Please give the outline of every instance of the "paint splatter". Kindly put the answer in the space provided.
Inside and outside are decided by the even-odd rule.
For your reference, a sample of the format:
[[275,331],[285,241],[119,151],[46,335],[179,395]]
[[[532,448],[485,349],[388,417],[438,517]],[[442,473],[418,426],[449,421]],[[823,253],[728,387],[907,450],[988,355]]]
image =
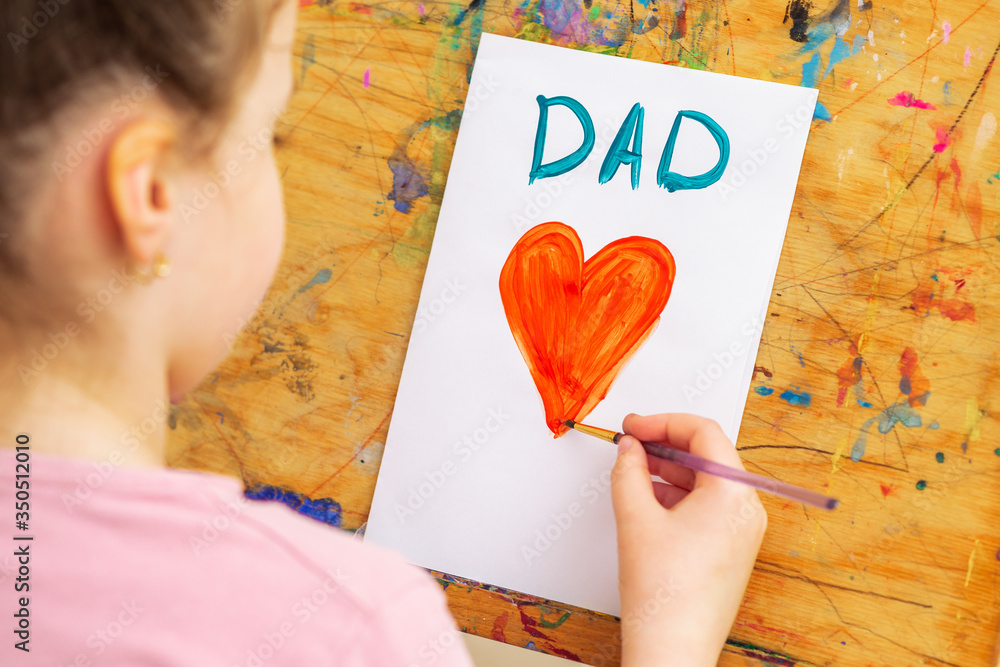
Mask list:
[[889,406],[875,416],[867,420],[862,426],[859,435],[852,448],[851,457],[852,461],[859,462],[865,453],[870,428],[877,423],[878,433],[885,434],[890,432],[898,422],[909,428],[918,427],[922,424],[920,415],[914,411],[907,401],[901,401]]
[[945,457],[943,452],[937,452],[935,456],[936,461],[939,463],[943,463]]
[[915,486],[917,490],[923,490],[926,488],[927,484],[926,480],[919,480],[916,484]]
[[964,587],[968,587],[972,574],[975,561],[976,551],[980,543],[977,537],[976,538],[968,559],[967,571],[964,583]]
[[964,57],[964,66],[968,68],[972,54],[971,50],[968,45],[965,50]]
[[839,407],[843,406],[845,400],[848,392],[852,387],[860,403],[863,392],[862,377],[863,359],[860,355],[856,344],[852,342],[849,348],[850,357],[837,372],[838,384],[838,389],[836,405]]
[[809,393],[790,390],[785,390],[779,397],[794,406],[809,407],[811,403],[811,397]]
[[541,632],[537,628],[538,622],[526,614],[523,608],[519,606],[520,619],[523,629],[532,637],[543,639],[549,639],[549,637]]
[[370,66],[365,71],[363,77],[363,85],[364,89],[368,89],[370,85]]
[[820,77],[820,72],[822,65],[822,59],[818,51],[816,52],[811,59],[803,64],[802,69],[802,81],[801,85],[804,87],[817,87]]
[[759,395],[765,397],[770,395],[774,392],[773,388],[762,385],[755,388],[755,392]]
[[674,27],[671,33],[671,39],[676,40],[685,38],[687,30],[687,5],[685,0],[678,0],[674,13]]
[[317,272],[313,278],[299,289],[297,293],[302,293],[319,284],[328,283],[332,275],[332,270],[328,268],[324,268]]
[[892,492],[894,487],[892,484],[888,485],[880,483],[880,490],[883,497],[884,498],[888,497]]
[[943,127],[939,127],[935,129],[935,137],[936,141],[933,146],[933,150],[938,153],[943,153],[952,142],[947,129]]
[[973,396],[966,399],[966,406],[965,415],[963,423],[963,429],[967,434],[967,442],[977,442],[980,437],[980,423],[983,415],[979,408],[977,397]]
[[[607,25],[592,25],[592,20],[601,14],[599,9],[596,15],[590,2],[572,2],[565,0],[535,0],[523,4],[513,12],[513,17],[524,21],[517,32],[535,41],[550,41],[557,44],[611,53],[624,43],[633,31],[641,34],[659,23],[655,16],[647,17],[645,31],[642,26],[642,21],[630,16],[628,12],[616,14],[616,20]],[[686,15],[683,2],[676,4],[673,12],[675,19],[674,31],[686,30]]]
[[245,489],[244,494],[247,498],[255,500],[272,500],[282,502],[298,512],[324,523],[337,527],[341,525],[341,505],[330,498],[310,499],[302,494],[296,492],[265,484],[254,484]]
[[950,22],[946,21],[942,24],[943,32],[943,43],[946,44],[949,42],[951,34],[952,28]]
[[422,2],[421,1],[418,5],[418,10],[419,14],[422,18],[426,13],[425,8]]
[[762,373],[766,378],[770,379],[773,377],[773,373],[765,367],[761,365],[754,366],[753,375],[754,379],[758,372]]
[[509,619],[509,612],[504,611],[495,619],[492,630],[492,639],[501,642],[506,642],[505,629]]
[[388,164],[393,174],[393,191],[388,195],[388,199],[395,201],[394,209],[402,213],[409,213],[412,208],[413,201],[428,194],[429,190],[426,177],[411,158],[397,149],[393,156],[389,158]]
[[842,467],[837,464],[842,456],[847,444],[847,437],[842,437],[838,441],[833,454],[831,457],[831,474],[835,473]]
[[584,262],[582,241],[572,228],[556,221],[535,226],[523,235],[512,249],[500,273],[499,289],[508,324],[544,403],[546,424],[557,438],[568,430],[562,421],[583,419],[606,395],[622,367],[639,349],[654,329],[670,296],[675,274],[674,258],[661,242],[643,237],[630,237],[613,241]]
[[902,352],[899,363],[901,378],[899,384],[900,392],[908,396],[908,403],[912,408],[918,405],[926,405],[930,392],[930,382],[924,375],[919,366],[917,353],[912,347],[908,347]]
[[887,100],[890,105],[921,109],[936,110],[934,105],[915,97],[912,92],[902,91],[894,97]]
[[783,24],[787,23],[790,18],[793,22],[789,32],[790,39],[802,43],[809,41],[807,33],[810,21],[809,14],[811,7],[811,3],[807,0],[791,0],[786,8]]
[[[802,80],[801,85],[804,87],[817,87],[820,79],[820,72],[822,68],[822,59],[818,51],[816,52],[811,59],[802,65]],[[814,113],[814,118],[827,121],[831,121],[832,117],[829,111],[821,102],[817,101]]]
[[931,423],[928,427],[928,429],[932,430],[936,430],[940,427],[939,423],[936,419],[935,421]]
[[[540,607],[540,616],[539,621],[542,627],[552,629],[558,628],[570,618],[572,612],[566,611],[553,621],[546,620],[545,615],[545,608]],[[559,613],[557,609],[555,613]]]
[[[838,63],[851,56],[859,53],[865,41],[864,35],[855,35],[853,42],[850,45],[846,40],[841,37],[837,38],[831,51],[828,64],[822,77],[826,77]],[[858,85],[849,77],[845,82],[844,87],[852,90]]]
[[977,322],[975,305],[959,297],[956,290],[954,297],[944,296],[947,288],[942,282],[932,277],[921,281],[912,293],[912,303],[911,307],[917,314],[929,315],[931,310],[936,310],[942,315],[952,321],[964,321]]

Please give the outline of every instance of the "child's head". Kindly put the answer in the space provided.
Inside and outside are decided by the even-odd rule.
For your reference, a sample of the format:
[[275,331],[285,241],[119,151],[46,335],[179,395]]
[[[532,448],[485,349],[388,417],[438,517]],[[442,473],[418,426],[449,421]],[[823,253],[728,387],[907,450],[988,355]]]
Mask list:
[[[14,363],[31,367],[31,353],[44,348],[46,362],[63,379],[100,360],[83,358],[84,350],[115,350],[106,361],[109,375],[136,371],[115,368],[116,364],[141,364],[147,373],[166,373],[165,382],[174,395],[187,389],[220,360],[242,321],[249,317],[271,279],[282,249],[284,217],[279,183],[271,148],[271,130],[291,91],[290,54],[296,4],[288,0],[4,0],[0,11],[0,87],[0,338],[18,353]],[[78,351],[49,354],[68,336]],[[142,274],[161,274],[144,284]]]

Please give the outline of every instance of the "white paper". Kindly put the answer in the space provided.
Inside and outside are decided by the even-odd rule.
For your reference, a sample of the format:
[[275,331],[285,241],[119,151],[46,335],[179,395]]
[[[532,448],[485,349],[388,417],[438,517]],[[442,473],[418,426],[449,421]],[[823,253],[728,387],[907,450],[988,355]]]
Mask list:
[[[632,235],[654,238],[666,245],[676,261],[676,280],[657,328],[620,373],[607,396],[585,422],[617,430],[626,413],[692,412],[716,419],[734,440],[737,435],[816,97],[815,90],[623,59],[484,34],[479,48],[375,492],[365,539],[396,549],[417,565],[609,614],[619,614],[615,528],[607,480],[616,454],[611,444],[574,432],[555,440],[544,423],[542,403],[508,326],[498,290],[499,273],[512,247],[532,225],[559,220],[578,231],[587,259],[613,240]],[[722,179],[706,188],[671,192],[657,186],[656,170],[677,111],[694,109],[713,118],[727,133],[732,151]],[[529,182],[539,109],[536,96],[570,96],[587,108],[595,126],[596,145],[585,162],[563,176]],[[622,165],[610,182],[600,186],[597,173],[619,127],[636,101],[645,109],[640,187],[631,189],[629,165]],[[695,122],[683,120],[670,169],[693,176],[711,168],[720,155],[709,133]],[[545,162],[564,156],[581,144],[582,128],[567,108],[550,108]]]

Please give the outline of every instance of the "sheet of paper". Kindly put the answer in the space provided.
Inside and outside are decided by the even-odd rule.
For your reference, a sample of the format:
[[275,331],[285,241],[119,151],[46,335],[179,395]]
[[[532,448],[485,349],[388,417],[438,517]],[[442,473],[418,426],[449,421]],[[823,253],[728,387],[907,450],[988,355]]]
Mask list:
[[[673,257],[677,271],[659,323],[618,374],[604,399],[585,418],[586,423],[618,430],[625,414],[683,411],[714,417],[735,440],[749,387],[764,314],[784,236],[817,92],[813,90],[600,55],[485,34],[480,44],[388,436],[365,539],[396,549],[417,565],[610,614],[618,614],[616,544],[608,473],[616,454],[611,444],[573,432],[556,439],[547,426],[541,397],[511,331],[499,290],[500,274],[513,247],[533,226],[556,220],[576,230],[587,260],[618,239],[639,235],[662,243]],[[630,164],[623,164],[601,185],[601,166],[635,103],[642,106],[642,139],[637,147],[627,131],[625,148],[642,155],[634,189]],[[721,177],[711,184],[672,191],[658,185],[662,157],[679,111],[703,113],[708,122],[682,116],[666,171],[695,178],[723,163]],[[581,164],[558,176],[529,178],[534,166],[554,164],[586,144],[586,125],[569,106],[551,98],[570,98],[592,120],[593,147]],[[540,163],[533,166],[542,106],[539,95],[548,107]],[[725,132],[729,153],[727,160],[710,130],[713,123]]]

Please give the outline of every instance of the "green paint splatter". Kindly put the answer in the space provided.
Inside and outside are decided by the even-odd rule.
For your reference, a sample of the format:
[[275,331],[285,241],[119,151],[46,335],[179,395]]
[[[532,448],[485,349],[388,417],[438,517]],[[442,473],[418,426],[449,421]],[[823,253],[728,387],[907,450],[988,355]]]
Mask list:
[[927,487],[927,483],[925,480],[921,480],[916,483],[916,488],[919,490],[923,490]]
[[995,455],[1000,456],[1000,447],[999,447],[994,450]]
[[595,3],[592,8],[588,15],[588,20],[593,21],[597,19],[600,13],[600,9]]
[[944,456],[943,452],[937,452],[935,457],[938,463],[943,463],[944,461]]
[[554,621],[547,621],[544,616],[544,610],[540,614],[540,623],[543,627],[551,629],[560,627],[570,616],[571,612],[567,611],[562,614],[559,618]]

